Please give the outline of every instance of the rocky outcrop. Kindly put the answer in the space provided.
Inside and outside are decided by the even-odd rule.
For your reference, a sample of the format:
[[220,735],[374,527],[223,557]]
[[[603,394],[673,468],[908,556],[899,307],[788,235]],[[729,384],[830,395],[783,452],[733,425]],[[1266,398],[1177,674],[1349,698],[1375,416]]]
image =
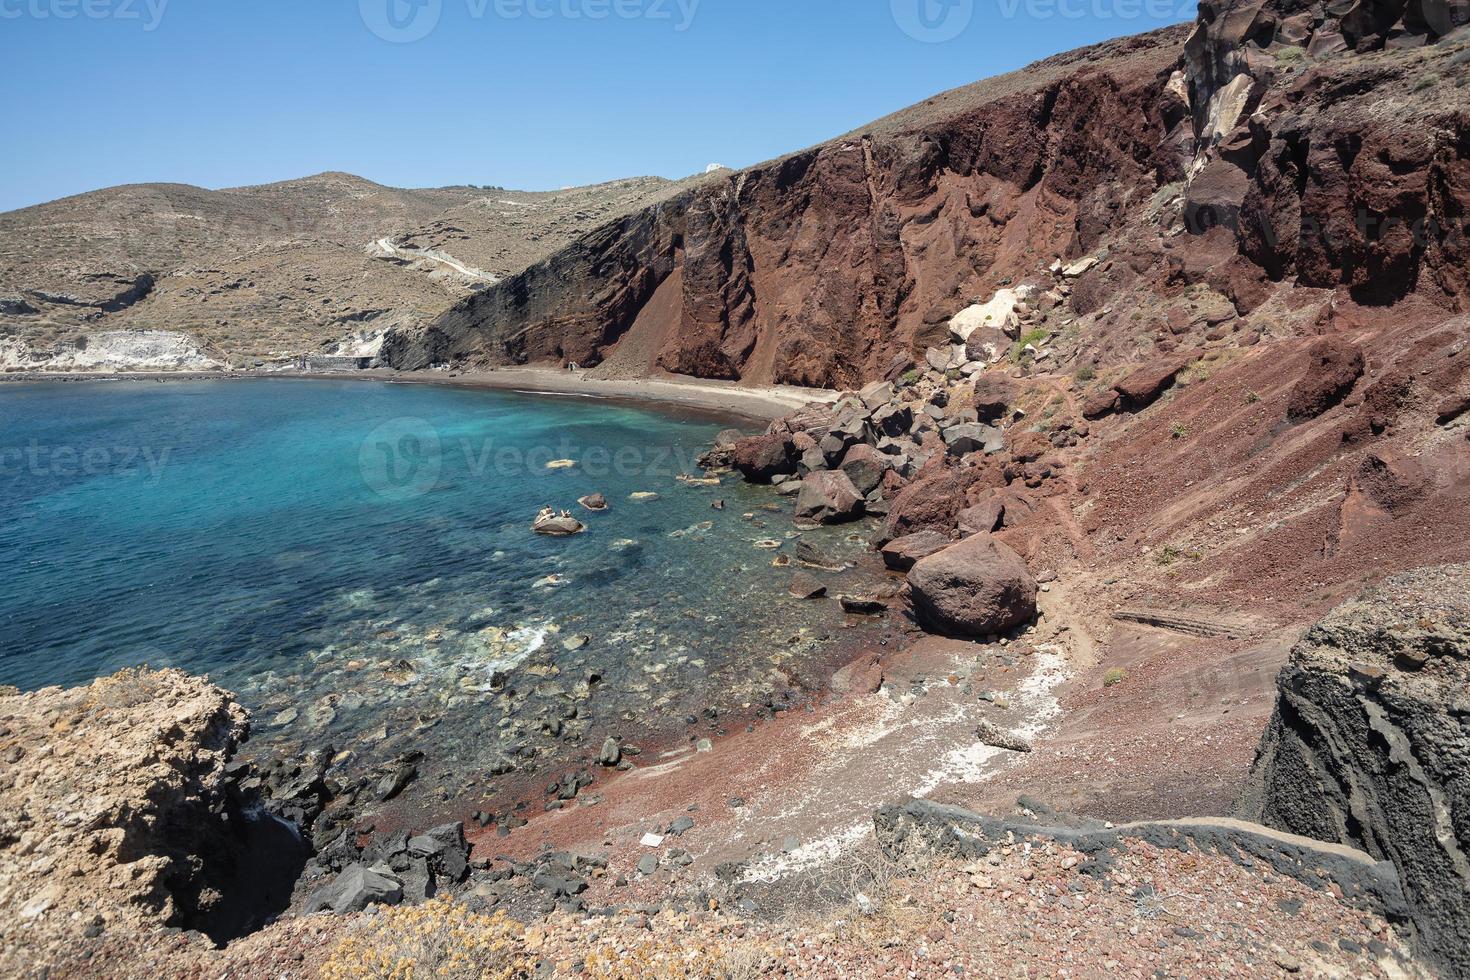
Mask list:
[[0,902],[0,947],[38,951],[81,936],[182,925],[227,940],[285,909],[306,854],[296,834],[237,791],[231,757],[247,732],[246,714],[227,692],[179,672],[129,670],[83,687],[0,697]]
[[976,535],[917,562],[907,575],[915,614],[921,625],[933,632],[968,637],[980,637],[1002,633],[1035,618],[1037,586],[1023,559],[1010,548],[988,535]]
[[1320,340],[1309,350],[1306,364],[1301,378],[1291,392],[1287,408],[1289,421],[1300,422],[1319,416],[1343,400],[1354,387],[1365,370],[1364,356],[1361,349],[1342,338],[1334,337]]
[[1451,976],[1470,976],[1470,747],[1470,566],[1458,565],[1418,571],[1395,577],[1332,613],[1306,634],[1278,679],[1279,701],[1239,807],[1243,816],[1286,831],[1360,848],[1398,868],[1421,950]]

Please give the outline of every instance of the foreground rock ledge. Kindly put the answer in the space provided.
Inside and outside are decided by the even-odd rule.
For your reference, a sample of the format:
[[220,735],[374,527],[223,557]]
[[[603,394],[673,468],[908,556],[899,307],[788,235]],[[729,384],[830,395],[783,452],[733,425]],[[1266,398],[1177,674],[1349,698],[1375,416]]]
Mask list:
[[1413,571],[1390,579],[1360,599],[1336,609],[1304,637],[1278,679],[1279,701],[1239,808],[1243,816],[1284,830],[1355,847],[1394,865],[1402,878],[1420,951],[1453,977],[1470,974],[1470,729],[1470,565]]
[[[43,951],[90,934],[145,931],[170,924],[200,930],[222,941],[263,923],[259,919],[285,908],[299,863],[276,866],[276,858],[294,858],[294,838],[279,821],[248,819],[229,778],[227,763],[247,732],[247,715],[227,691],[178,671],[127,670],[83,687],[0,697],[0,893],[0,975],[17,975],[22,963],[6,961],[26,950],[26,962],[39,962]],[[261,840],[273,831],[286,834],[286,840]]]

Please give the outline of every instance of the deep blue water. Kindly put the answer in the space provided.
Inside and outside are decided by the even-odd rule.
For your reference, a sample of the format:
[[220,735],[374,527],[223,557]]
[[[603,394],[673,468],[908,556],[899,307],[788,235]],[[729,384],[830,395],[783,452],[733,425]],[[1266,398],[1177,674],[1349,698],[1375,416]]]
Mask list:
[[[687,418],[600,400],[543,397],[414,385],[264,380],[232,382],[95,382],[0,387],[0,682],[25,688],[80,683],[131,664],[172,665],[210,675],[238,692],[264,726],[300,734],[422,727],[485,695],[496,672],[535,670],[527,683],[555,698],[595,673],[610,692],[602,711],[649,723],[648,713],[690,711],[711,688],[730,700],[757,696],[772,665],[801,657],[791,638],[835,628],[834,603],[800,604],[783,593],[791,571],[772,568],[772,555],[794,550],[789,514],[774,514],[776,495],[727,479],[723,487],[690,486],[674,480],[728,421]],[[531,535],[531,520],[542,505],[572,510],[591,530],[571,540]],[[585,514],[575,500],[597,490],[612,503],[607,514]],[[823,532],[828,548],[861,548],[852,532]],[[551,470],[545,463],[566,457],[579,462],[572,470]],[[565,649],[576,634],[593,638],[585,648]],[[762,538],[782,541],[781,552],[756,546]]]

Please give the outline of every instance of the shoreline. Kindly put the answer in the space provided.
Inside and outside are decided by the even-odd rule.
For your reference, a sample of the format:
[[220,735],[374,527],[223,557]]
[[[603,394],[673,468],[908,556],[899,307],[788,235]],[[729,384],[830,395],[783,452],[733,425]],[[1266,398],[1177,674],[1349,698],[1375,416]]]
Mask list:
[[387,369],[370,369],[355,373],[265,372],[21,372],[0,374],[0,383],[51,383],[60,382],[278,380],[379,382],[385,384],[421,384],[547,396],[580,397],[699,410],[721,416],[768,422],[814,401],[831,403],[839,394],[832,390],[775,385],[748,386],[735,382],[676,377],[606,380],[589,377],[587,373],[540,367],[506,367],[449,374],[441,371],[400,372]]

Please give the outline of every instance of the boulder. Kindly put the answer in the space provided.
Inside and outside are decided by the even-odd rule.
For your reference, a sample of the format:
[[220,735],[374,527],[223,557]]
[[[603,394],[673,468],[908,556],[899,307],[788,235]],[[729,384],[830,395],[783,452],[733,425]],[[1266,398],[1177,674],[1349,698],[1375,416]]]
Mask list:
[[992,327],[981,327],[970,334],[965,343],[967,361],[994,364],[1005,358],[1011,349],[1012,341],[1002,330]]
[[733,449],[738,442],[744,437],[742,432],[737,429],[726,429],[718,433],[715,439],[715,447],[722,449]]
[[606,511],[609,507],[606,497],[600,493],[596,493],[579,498],[578,502],[584,509],[595,512]]
[[580,534],[586,531],[585,525],[571,517],[555,516],[539,518],[533,523],[533,531],[539,535],[555,537],[567,537]]
[[886,567],[893,571],[907,572],[920,560],[947,548],[954,543],[948,536],[936,531],[926,530],[894,540],[883,546],[881,552]]
[[1038,586],[1022,558],[1006,545],[987,535],[976,535],[917,562],[907,575],[915,614],[920,626],[931,632],[964,637],[984,636],[1007,631],[1035,618]]
[[316,890],[307,900],[306,911],[309,915],[328,910],[340,915],[359,912],[373,904],[396,905],[403,901],[404,893],[401,881],[377,869],[370,869],[359,863],[349,866],[331,882]]
[[1364,372],[1365,364],[1362,349],[1341,337],[1329,337],[1318,341],[1310,348],[1306,366],[1300,379],[1289,396],[1287,411],[1288,419],[1293,422],[1302,422],[1319,416],[1341,402],[1352,390]]
[[857,519],[863,512],[863,494],[859,493],[846,473],[839,470],[816,472],[806,478],[797,497],[795,515],[798,520],[811,521],[825,524]]
[[847,475],[858,492],[865,496],[869,494],[880,485],[886,470],[891,466],[892,457],[880,452],[876,448],[863,444],[858,444],[847,450],[838,469]]
[[987,328],[998,330],[1016,336],[1019,332],[1021,309],[1035,292],[1034,286],[1023,285],[1018,287],[1001,289],[987,302],[973,305],[961,311],[952,318],[949,325],[951,336],[964,344],[978,329]]
[[757,483],[770,483],[773,476],[796,474],[798,455],[789,435],[778,434],[746,437],[737,441],[734,448],[734,464],[747,481]]
[[1131,411],[1138,411],[1153,403],[1166,390],[1171,387],[1179,374],[1189,364],[1185,358],[1164,358],[1149,363],[1131,373],[1113,387],[1124,407]]
[[980,423],[961,423],[945,428],[942,432],[942,438],[950,454],[957,457],[963,457],[975,452],[991,454],[1005,450],[1005,441],[1002,432],[998,428]]
[[887,520],[877,542],[880,546],[892,540],[923,530],[933,530],[948,535],[955,525],[956,515],[966,506],[965,493],[967,483],[954,469],[944,468],[917,479],[901,491],[893,500]]
[[912,426],[913,420],[912,410],[905,406],[891,404],[880,408],[871,415],[871,424],[875,432],[881,436],[896,438],[906,435]]
[[973,405],[979,421],[994,422],[1004,417],[1010,410],[1016,396],[1015,384],[1005,375],[988,372],[977,377],[974,383]]
[[1004,519],[1005,510],[1004,503],[999,494],[991,492],[978,503],[961,511],[957,518],[958,529],[963,536],[968,537],[980,534],[989,534],[999,529]]
[[896,391],[893,384],[887,381],[879,381],[871,384],[862,389],[859,396],[864,406],[871,411],[891,403],[895,399]]
[[1090,420],[1096,420],[1112,413],[1120,407],[1121,401],[1119,393],[1111,387],[1090,395],[1083,401],[1082,412],[1084,418]]

